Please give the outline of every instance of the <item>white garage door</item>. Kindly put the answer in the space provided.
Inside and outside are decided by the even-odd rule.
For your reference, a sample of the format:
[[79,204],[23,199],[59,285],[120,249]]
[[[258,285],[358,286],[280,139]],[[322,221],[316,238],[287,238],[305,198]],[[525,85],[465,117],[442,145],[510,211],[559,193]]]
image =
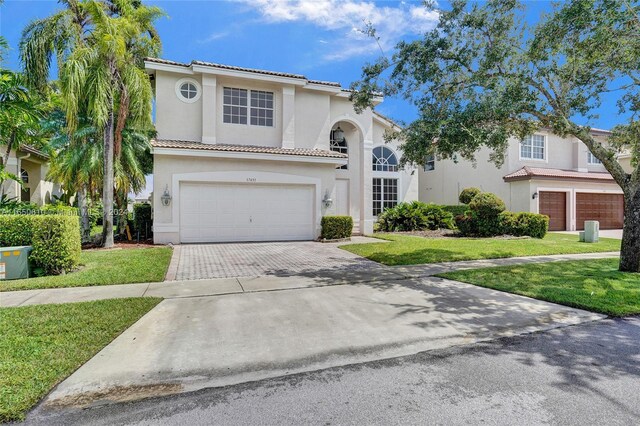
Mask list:
[[310,240],[314,238],[314,187],[306,185],[274,185],[209,183],[182,183],[180,195],[180,234],[181,242],[190,243],[205,242],[260,241],[293,240]]

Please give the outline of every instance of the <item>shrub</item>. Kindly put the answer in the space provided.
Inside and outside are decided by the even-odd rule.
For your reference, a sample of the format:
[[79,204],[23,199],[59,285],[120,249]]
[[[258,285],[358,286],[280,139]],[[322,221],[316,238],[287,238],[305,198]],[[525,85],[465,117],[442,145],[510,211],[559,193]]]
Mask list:
[[443,205],[442,208],[446,211],[450,213],[455,217],[462,215],[466,215],[465,214],[468,210],[469,209],[467,205]]
[[30,258],[36,268],[41,268],[45,274],[58,274],[72,269],[78,265],[81,247],[77,216],[59,215],[0,215],[0,246],[14,246],[31,245],[33,249]]
[[22,246],[31,245],[33,237],[33,216],[27,215],[0,215],[0,247]]
[[471,187],[470,188],[466,188],[462,190],[459,196],[459,201],[463,204],[468,204],[472,201],[474,197],[478,195],[482,192],[479,188]]
[[353,228],[353,220],[351,216],[324,216],[321,221],[321,238],[329,240],[349,238],[352,234]]
[[78,264],[80,259],[81,245],[80,233],[78,226],[77,217],[73,216],[55,215],[45,215],[43,216],[33,216],[35,224],[32,243],[33,249],[30,258],[37,267],[41,267],[46,274],[58,274],[74,269]]
[[548,216],[533,213],[523,212],[520,213],[502,212],[499,217],[501,225],[502,233],[517,236],[528,236],[536,238],[544,238],[547,232],[549,220]]
[[152,232],[152,205],[145,203],[135,203],[133,207],[133,219],[134,229],[138,232],[146,237]]
[[420,230],[452,229],[454,225],[453,215],[441,206],[434,204],[428,204],[417,201],[401,203],[392,208],[387,209],[378,216],[378,230],[382,231],[393,232],[409,231]]
[[477,220],[475,220],[471,212],[467,212],[466,214],[456,216],[455,219],[456,226],[462,235],[467,236],[472,236],[478,234],[477,224]]

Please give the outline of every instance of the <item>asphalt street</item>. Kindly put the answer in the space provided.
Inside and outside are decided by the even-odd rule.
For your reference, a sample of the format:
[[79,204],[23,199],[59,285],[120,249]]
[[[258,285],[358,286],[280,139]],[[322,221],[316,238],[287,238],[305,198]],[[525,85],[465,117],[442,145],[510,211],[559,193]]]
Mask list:
[[27,424],[68,425],[244,425],[307,424],[335,425],[352,424],[502,424],[623,425],[640,424],[640,318],[601,321],[495,341],[421,353],[416,355],[331,369],[135,402],[107,405],[78,411],[48,412],[38,408],[28,416]]

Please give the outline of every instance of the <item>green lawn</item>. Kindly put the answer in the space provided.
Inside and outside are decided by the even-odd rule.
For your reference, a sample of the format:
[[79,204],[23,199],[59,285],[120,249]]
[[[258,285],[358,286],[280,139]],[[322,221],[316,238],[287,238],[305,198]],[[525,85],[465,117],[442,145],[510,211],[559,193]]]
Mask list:
[[129,298],[57,305],[43,305],[0,309],[0,328],[2,335],[0,342],[0,422],[23,419],[26,412],[33,406],[56,385],[79,367],[156,305],[162,299],[146,298]]
[[572,261],[477,269],[440,274],[441,277],[512,293],[614,316],[622,316],[640,314],[640,273],[625,273],[617,271],[619,259],[607,259]]
[[579,243],[577,235],[549,233],[544,239],[509,239],[487,238],[426,238],[415,236],[392,234],[375,234],[376,237],[391,241],[378,243],[346,245],[339,247],[348,251],[386,265],[405,265],[435,263],[449,261],[456,261],[527,256],[616,251],[620,250],[621,241],[616,239],[600,239],[600,243]]
[[85,251],[81,252],[81,268],[77,271],[63,275],[31,278],[22,280],[0,281],[0,291],[69,287],[75,287],[163,281],[172,255],[172,249],[168,247],[155,247],[153,248],[138,248],[115,250],[107,250]]

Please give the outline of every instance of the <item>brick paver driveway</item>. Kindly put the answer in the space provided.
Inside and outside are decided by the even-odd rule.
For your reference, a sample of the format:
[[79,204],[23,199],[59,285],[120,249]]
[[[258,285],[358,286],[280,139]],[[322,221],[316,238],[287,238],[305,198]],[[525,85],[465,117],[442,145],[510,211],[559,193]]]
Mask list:
[[303,275],[308,276],[324,275],[339,272],[352,272],[362,271],[373,272],[384,267],[374,262],[340,249],[336,245],[313,242],[269,242],[265,243],[238,243],[181,245],[176,280],[182,280],[240,277],[250,277],[270,275],[281,276]]

